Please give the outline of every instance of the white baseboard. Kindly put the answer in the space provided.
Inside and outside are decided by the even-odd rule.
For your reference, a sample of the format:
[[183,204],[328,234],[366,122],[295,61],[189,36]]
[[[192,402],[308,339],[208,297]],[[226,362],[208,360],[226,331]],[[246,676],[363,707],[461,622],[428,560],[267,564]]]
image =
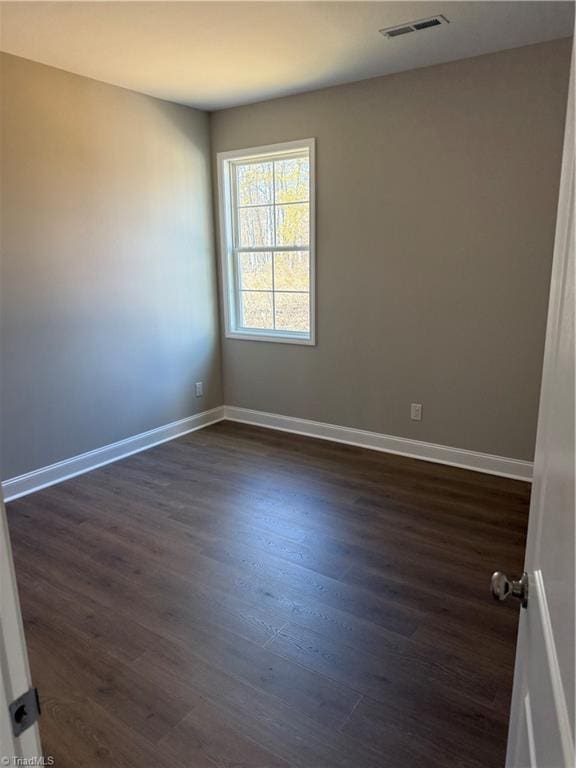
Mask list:
[[229,420],[313,437],[467,469],[531,482],[533,464],[529,462],[460,449],[367,431],[231,406],[221,406],[108,445],[7,480],[1,483],[5,501],[10,501],[115,461],[223,420]]
[[10,501],[110,463],[220,421],[224,418],[224,408],[221,406],[216,408],[196,414],[192,416],[148,431],[33,471],[1,482],[5,501]]
[[530,482],[532,478],[533,464],[529,462],[414,440],[303,419],[268,413],[232,406],[224,406],[224,419],[269,428],[400,455]]

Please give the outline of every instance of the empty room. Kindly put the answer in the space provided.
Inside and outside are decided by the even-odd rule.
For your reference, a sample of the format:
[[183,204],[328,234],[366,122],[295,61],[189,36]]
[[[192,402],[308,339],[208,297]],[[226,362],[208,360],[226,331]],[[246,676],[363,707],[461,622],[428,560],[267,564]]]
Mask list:
[[0,2],[0,765],[83,768],[575,768],[574,129],[574,2],[331,2],[134,2]]

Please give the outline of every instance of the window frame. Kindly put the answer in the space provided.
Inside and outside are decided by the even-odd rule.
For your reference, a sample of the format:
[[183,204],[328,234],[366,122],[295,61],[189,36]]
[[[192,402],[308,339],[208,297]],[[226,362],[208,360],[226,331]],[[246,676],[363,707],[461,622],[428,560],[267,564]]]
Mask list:
[[[298,140],[217,153],[219,218],[221,286],[223,299],[226,338],[313,346],[316,345],[316,276],[315,231],[316,227],[315,206],[316,189],[315,180],[315,138]],[[239,160],[252,161],[269,159],[275,155],[290,154],[300,150],[308,151],[310,176],[309,191],[309,246],[300,248],[309,252],[309,285],[310,329],[309,334],[292,331],[264,330],[265,329],[243,330],[238,326],[238,309],[239,293],[235,253],[233,218],[236,214],[233,203],[231,166]],[[255,247],[255,251],[268,249]]]

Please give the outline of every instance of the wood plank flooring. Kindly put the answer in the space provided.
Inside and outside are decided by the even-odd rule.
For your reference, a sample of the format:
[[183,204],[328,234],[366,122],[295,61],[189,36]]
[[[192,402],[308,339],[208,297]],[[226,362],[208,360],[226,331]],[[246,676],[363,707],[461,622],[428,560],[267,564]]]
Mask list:
[[495,604],[487,591],[490,573],[498,568],[516,576],[522,570],[530,488],[526,483],[242,425],[224,422],[8,504],[8,514],[34,681],[44,703],[41,730],[45,754],[54,756],[56,768],[106,767],[235,768],[503,768],[519,606]]

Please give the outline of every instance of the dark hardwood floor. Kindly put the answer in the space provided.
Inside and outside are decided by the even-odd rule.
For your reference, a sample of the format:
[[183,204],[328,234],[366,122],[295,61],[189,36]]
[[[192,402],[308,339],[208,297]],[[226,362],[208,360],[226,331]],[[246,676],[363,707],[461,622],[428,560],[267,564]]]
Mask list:
[[489,576],[497,567],[516,575],[522,569],[530,487],[525,483],[257,428],[224,422],[8,504],[8,513],[33,675],[43,703],[41,730],[45,754],[54,756],[56,768],[109,767],[157,768],[503,768],[518,614],[518,605],[496,605],[488,592]]

